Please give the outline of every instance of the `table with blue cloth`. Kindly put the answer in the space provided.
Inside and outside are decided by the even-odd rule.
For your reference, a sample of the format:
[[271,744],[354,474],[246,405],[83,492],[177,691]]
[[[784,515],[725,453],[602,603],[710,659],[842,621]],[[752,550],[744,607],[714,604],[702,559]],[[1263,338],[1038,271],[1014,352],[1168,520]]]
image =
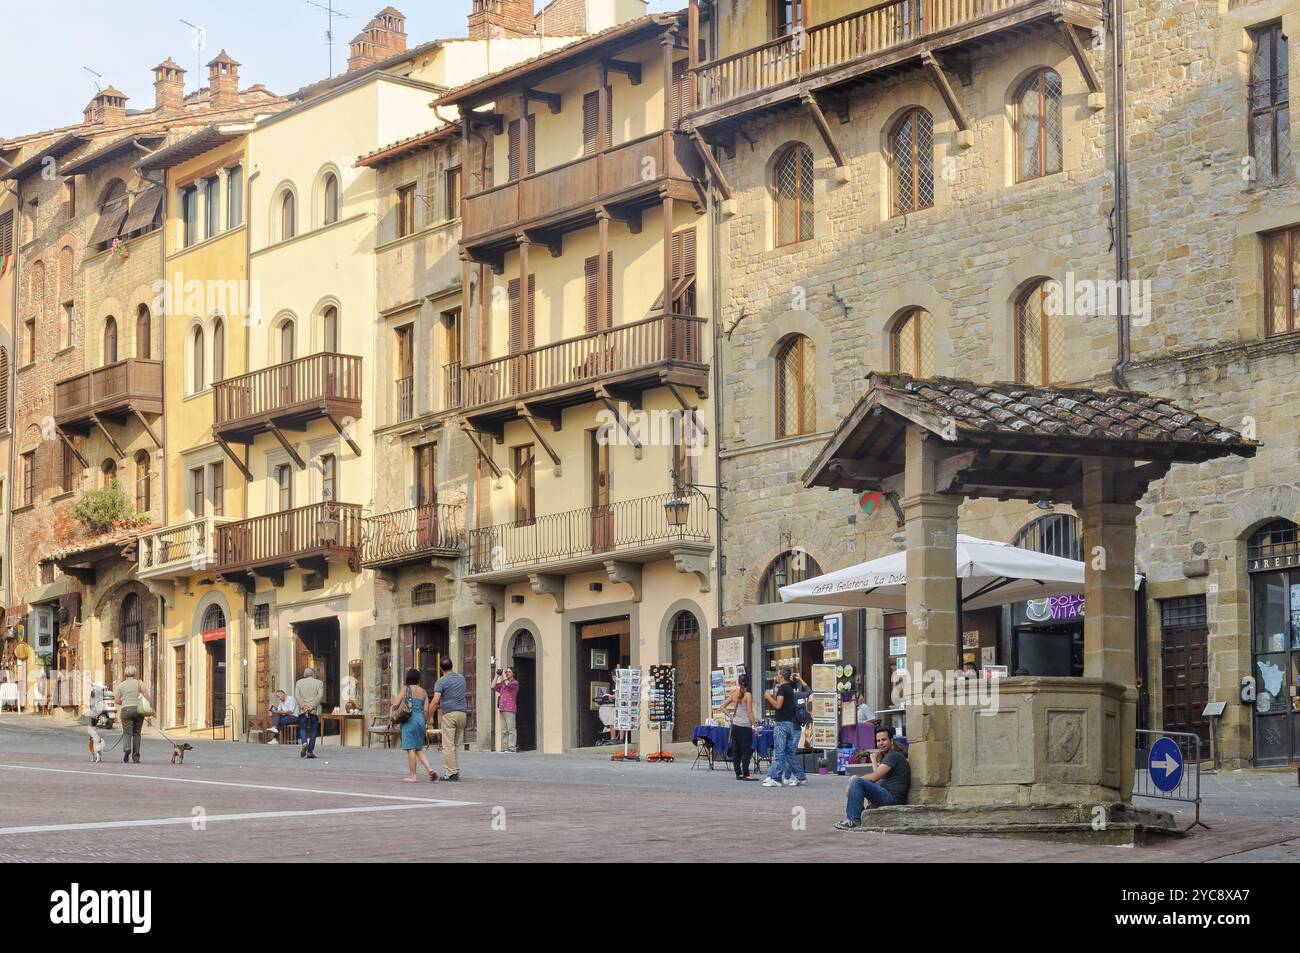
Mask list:
[[[698,747],[702,738],[707,738],[711,742],[712,752],[710,767],[720,760],[726,764],[730,758],[730,728],[714,725],[701,725],[694,728],[690,742]],[[770,760],[774,739],[774,728],[764,727],[759,730],[754,739],[753,753],[757,761]]]

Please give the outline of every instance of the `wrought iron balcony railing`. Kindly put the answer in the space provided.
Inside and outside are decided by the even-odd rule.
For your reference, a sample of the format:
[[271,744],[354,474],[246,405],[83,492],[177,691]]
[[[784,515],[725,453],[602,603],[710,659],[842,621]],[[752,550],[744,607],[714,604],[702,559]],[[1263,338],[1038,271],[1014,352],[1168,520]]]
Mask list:
[[441,554],[452,556],[459,555],[464,538],[464,507],[460,504],[435,504],[407,508],[364,518],[362,534],[361,565],[370,568],[418,561],[430,556]]

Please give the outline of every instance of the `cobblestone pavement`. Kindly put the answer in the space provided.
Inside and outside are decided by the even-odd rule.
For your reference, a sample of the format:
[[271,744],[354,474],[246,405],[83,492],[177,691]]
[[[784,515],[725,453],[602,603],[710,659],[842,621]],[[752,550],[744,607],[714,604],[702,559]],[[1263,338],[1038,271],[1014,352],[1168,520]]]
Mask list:
[[[91,765],[84,727],[7,714],[0,723],[0,862],[133,860],[154,862],[424,860],[451,850],[456,860],[585,860],[615,856],[654,861],[770,859],[772,850],[797,849],[801,860],[903,860],[1003,862],[1068,861],[1122,862],[1300,860],[1300,789],[1290,772],[1234,772],[1205,777],[1203,815],[1212,828],[1150,848],[1049,844],[1027,841],[836,832],[831,826],[844,814],[844,779],[812,775],[805,787],[773,790],[735,781],[730,770],[692,770],[686,751],[674,764],[612,763],[604,752],[564,755],[464,753],[461,783],[404,784],[405,760],[401,751],[336,747],[332,738],[313,761],[300,760],[297,747],[195,740],[183,766],[169,764],[170,745],[155,735],[145,738],[141,766],[123,765],[118,747]],[[1176,812],[1185,826],[1192,814]]]

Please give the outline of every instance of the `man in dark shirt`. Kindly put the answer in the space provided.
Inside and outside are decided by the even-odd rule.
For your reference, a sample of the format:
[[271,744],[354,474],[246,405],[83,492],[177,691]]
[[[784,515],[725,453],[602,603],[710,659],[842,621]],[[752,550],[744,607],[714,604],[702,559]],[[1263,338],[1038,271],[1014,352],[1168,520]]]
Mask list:
[[778,668],[773,688],[765,692],[764,698],[775,711],[774,741],[772,766],[768,777],[762,784],[767,787],[802,785],[806,783],[806,775],[798,761],[797,750],[798,727],[795,720],[797,704],[797,693],[791,682],[791,669],[787,667]]
[[887,728],[880,728],[876,733],[877,752],[873,758],[873,769],[867,776],[854,778],[847,790],[848,797],[845,820],[838,822],[836,828],[843,830],[849,830],[859,827],[866,802],[875,807],[905,804],[910,784],[910,764],[902,748],[894,743],[891,733]]

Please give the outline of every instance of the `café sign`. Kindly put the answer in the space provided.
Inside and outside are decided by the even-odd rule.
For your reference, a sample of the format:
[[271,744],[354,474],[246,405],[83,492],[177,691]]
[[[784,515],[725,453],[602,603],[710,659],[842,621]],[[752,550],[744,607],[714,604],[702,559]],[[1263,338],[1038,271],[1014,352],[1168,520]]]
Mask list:
[[1249,561],[1248,572],[1254,572],[1296,568],[1300,568],[1300,551],[1277,556],[1256,558]]
[[1070,594],[1025,601],[1017,607],[1024,622],[1033,623],[1053,623],[1075,621],[1084,618],[1084,594]]

